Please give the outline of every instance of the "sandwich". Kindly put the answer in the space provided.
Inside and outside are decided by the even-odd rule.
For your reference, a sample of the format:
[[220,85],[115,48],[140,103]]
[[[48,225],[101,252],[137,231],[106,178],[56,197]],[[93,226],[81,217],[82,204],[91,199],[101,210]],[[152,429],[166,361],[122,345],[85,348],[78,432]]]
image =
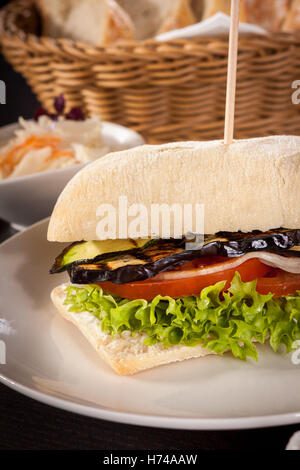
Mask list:
[[[274,136],[265,138],[235,141],[228,147],[222,141],[177,143],[155,146],[148,145],[110,154],[87,166],[74,176],[60,195],[49,222],[48,240],[67,244],[58,254],[50,271],[53,275],[63,272],[68,273],[68,281],[52,290],[51,298],[58,311],[83,333],[102,358],[119,374],[128,375],[168,363],[215,354],[223,356],[229,354],[241,360],[258,360],[258,343],[268,343],[273,350],[291,352],[300,336],[300,136]],[[160,216],[153,224],[154,212]]]

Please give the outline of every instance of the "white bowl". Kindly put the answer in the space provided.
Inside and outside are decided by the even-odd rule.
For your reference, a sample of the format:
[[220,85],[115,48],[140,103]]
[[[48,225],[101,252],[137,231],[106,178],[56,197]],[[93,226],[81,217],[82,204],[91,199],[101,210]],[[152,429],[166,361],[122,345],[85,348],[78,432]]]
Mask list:
[[[18,228],[26,227],[50,215],[57,199],[59,195],[67,183],[85,164],[79,164],[57,170],[44,172],[17,178],[0,180],[0,217],[8,221]],[[108,145],[114,150],[122,150],[145,144],[143,137],[134,131],[119,125],[107,122],[103,122],[103,131],[102,129],[104,143]],[[13,137],[15,130],[20,126],[17,124],[11,124],[0,129],[0,141],[4,142]]]

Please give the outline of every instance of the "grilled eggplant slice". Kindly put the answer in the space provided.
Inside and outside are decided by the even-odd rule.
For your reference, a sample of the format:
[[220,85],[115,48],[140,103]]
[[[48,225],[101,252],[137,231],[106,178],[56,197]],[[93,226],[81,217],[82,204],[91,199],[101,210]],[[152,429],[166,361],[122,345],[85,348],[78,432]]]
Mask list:
[[185,250],[186,239],[176,240],[154,240],[141,248],[137,248],[127,252],[115,253],[104,256],[96,257],[90,262],[76,262],[68,266],[68,271],[72,283],[83,284],[109,281],[120,284],[145,280],[165,271],[170,270],[189,261],[202,257],[218,256],[231,258],[243,256],[248,253],[266,251],[288,256],[300,256],[300,251],[296,249],[300,246],[300,230],[286,230],[280,229],[265,233],[255,232],[247,234],[239,233],[222,233],[212,236],[206,236],[203,246],[194,250]]

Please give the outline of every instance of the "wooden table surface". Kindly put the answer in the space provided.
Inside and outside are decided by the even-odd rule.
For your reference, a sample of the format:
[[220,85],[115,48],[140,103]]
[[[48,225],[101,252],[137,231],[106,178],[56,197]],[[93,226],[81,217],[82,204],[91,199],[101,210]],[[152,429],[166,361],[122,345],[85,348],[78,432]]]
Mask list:
[[[215,432],[195,431],[180,431],[146,428],[103,421],[81,416],[47,406],[24,396],[0,384],[0,450],[7,449],[43,449],[56,450],[61,449],[104,450],[225,450],[284,449],[290,437],[300,426],[290,426],[275,428],[244,431]],[[38,103],[21,77],[13,71],[0,55],[0,80],[5,80],[7,87],[7,105],[0,105],[0,126],[16,121],[18,116],[31,117]],[[0,219],[0,242],[7,238],[15,233],[8,224]]]

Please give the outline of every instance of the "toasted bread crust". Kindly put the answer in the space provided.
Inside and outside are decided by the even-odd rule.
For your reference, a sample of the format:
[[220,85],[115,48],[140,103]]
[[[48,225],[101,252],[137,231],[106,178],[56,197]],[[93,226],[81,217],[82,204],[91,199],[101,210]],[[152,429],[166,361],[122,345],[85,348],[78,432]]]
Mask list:
[[186,27],[196,23],[197,22],[196,17],[193,12],[190,5],[190,0],[178,0],[173,11],[171,11],[167,18],[164,21],[158,31],[158,34],[162,34],[162,33]]
[[138,372],[153,368],[162,365],[194,358],[204,357],[213,354],[212,352],[199,346],[190,348],[183,346],[173,346],[167,349],[162,347],[162,345],[146,346],[143,343],[145,336],[137,334],[133,337],[128,331],[126,334],[118,335],[113,338],[102,332],[99,320],[91,314],[86,312],[80,313],[75,313],[69,312],[67,307],[63,304],[65,297],[65,289],[68,284],[64,284],[55,288],[51,293],[51,298],[56,308],[65,319],[73,323],[87,339],[104,361],[110,365],[119,375],[132,375]]
[[83,1],[73,0],[35,0],[42,18],[43,26],[43,35],[55,38],[68,38],[89,43],[95,46],[104,46],[113,44],[121,40],[131,40],[135,38],[135,27],[130,17],[115,0],[87,0]]

